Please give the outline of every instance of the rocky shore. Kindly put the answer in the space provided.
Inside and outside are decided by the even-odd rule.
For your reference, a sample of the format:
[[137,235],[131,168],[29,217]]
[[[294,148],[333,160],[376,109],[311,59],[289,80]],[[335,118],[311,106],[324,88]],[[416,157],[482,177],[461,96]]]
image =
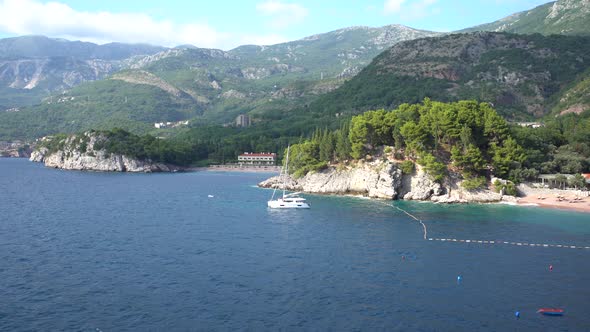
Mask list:
[[[83,140],[78,136],[69,136],[63,143],[61,148],[55,151],[51,151],[42,144],[36,149],[31,154],[30,160],[34,162],[42,162],[48,167],[71,170],[83,170],[113,172],[141,172],[145,173],[158,172],[172,172],[185,170],[181,167],[160,163],[156,163],[149,160],[142,160],[131,158],[125,155],[108,153],[103,149],[95,149],[96,143],[106,138],[96,133],[88,132],[83,134]],[[52,138],[46,138],[47,141]]]
[[14,141],[8,142],[4,141],[0,141],[0,157],[19,158],[29,158],[31,154],[32,149],[29,143],[21,141]]
[[[379,160],[371,162],[362,161],[346,166],[330,167],[322,171],[310,173],[300,179],[289,178],[286,183],[286,190],[298,191],[310,193],[342,195],[360,195],[372,198],[387,199],[391,200],[396,199],[428,201],[444,203],[467,203],[471,202],[488,203],[505,201],[516,202],[516,198],[487,190],[468,191],[460,187],[460,180],[451,180],[442,185],[431,180],[429,176],[417,165],[416,171],[412,174],[403,174],[397,163],[389,160]],[[282,187],[282,180],[278,175],[257,184],[261,187],[267,188]]]

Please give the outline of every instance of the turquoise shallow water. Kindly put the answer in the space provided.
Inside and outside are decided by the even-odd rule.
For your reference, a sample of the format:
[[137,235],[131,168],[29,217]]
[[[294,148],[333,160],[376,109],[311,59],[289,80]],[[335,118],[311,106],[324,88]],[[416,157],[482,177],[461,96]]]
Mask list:
[[[590,331],[590,287],[590,250],[439,242],[422,240],[422,226],[390,205],[402,207],[426,222],[430,237],[497,240],[590,246],[590,218],[587,214],[500,205],[440,205],[410,202],[380,202],[357,198],[307,195],[313,209],[302,211],[275,211],[265,208],[271,191],[254,187],[266,174],[200,172],[180,174],[123,174],[75,172],[50,169],[22,160],[0,160],[0,331],[50,330],[115,331],[138,330],[273,330],[503,331]],[[539,307],[558,306],[567,309],[564,317],[545,317],[534,313]],[[516,310],[522,312],[519,321],[513,316]]]

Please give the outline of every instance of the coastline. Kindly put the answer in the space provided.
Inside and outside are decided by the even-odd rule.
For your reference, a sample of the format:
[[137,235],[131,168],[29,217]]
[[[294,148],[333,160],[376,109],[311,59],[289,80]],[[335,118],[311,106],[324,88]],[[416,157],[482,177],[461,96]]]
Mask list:
[[249,166],[227,165],[214,165],[207,167],[199,167],[187,169],[190,171],[210,171],[231,172],[244,172],[267,173],[280,173],[281,168],[278,166]]
[[569,195],[564,195],[564,199],[560,200],[555,196],[546,197],[542,196],[526,195],[528,196],[520,197],[517,201],[517,206],[535,206],[541,208],[575,211],[580,212],[586,213],[590,213],[590,197],[581,197],[581,199],[575,200],[574,199],[576,196],[570,193]]

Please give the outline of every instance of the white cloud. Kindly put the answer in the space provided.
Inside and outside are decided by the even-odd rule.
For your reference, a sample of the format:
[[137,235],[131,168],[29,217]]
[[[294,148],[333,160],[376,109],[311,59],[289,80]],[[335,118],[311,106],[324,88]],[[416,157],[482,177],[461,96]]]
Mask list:
[[403,4],[406,0],[386,0],[384,4],[384,10],[385,14],[396,14],[400,12]]
[[287,3],[275,0],[269,0],[262,3],[258,3],[256,6],[257,11],[263,15],[271,17],[269,24],[272,27],[278,29],[282,29],[302,21],[308,16],[308,10],[300,4],[294,3]]
[[417,0],[413,1],[399,0],[386,0],[384,4],[384,13],[387,15],[394,14],[398,15],[405,20],[409,20],[421,18],[431,15],[440,13],[440,9],[432,7],[439,1],[437,0]]
[[260,40],[271,42],[277,40],[284,41],[284,38],[275,35],[271,36],[250,36],[228,33],[217,30],[205,22],[185,24],[177,24],[168,20],[157,20],[148,15],[140,13],[126,13],[92,12],[78,11],[65,4],[57,2],[50,2],[44,3],[37,0],[0,0],[0,32],[15,35],[25,35],[36,34],[75,40],[89,41],[101,44],[114,41],[128,43],[146,43],[165,46],[174,46],[182,44],[192,44],[199,47],[229,49],[244,43],[255,43]]

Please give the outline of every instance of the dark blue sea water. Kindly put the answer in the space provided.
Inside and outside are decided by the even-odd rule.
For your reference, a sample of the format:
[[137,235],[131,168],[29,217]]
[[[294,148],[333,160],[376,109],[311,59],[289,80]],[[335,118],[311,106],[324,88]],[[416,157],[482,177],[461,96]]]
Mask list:
[[[590,250],[439,242],[423,240],[421,225],[387,204],[400,206],[426,221],[430,237],[518,241],[590,246],[590,218],[588,214],[498,205],[441,205],[403,202],[387,203],[361,199],[308,195],[312,209],[295,211],[271,211],[265,206],[271,192],[254,186],[268,174],[199,172],[179,174],[114,174],[54,170],[23,160],[0,159],[0,331],[77,331],[290,330],[343,331],[590,331]],[[547,317],[534,313],[539,307],[565,307],[565,317]],[[520,311],[521,319],[515,319],[515,311]]]

